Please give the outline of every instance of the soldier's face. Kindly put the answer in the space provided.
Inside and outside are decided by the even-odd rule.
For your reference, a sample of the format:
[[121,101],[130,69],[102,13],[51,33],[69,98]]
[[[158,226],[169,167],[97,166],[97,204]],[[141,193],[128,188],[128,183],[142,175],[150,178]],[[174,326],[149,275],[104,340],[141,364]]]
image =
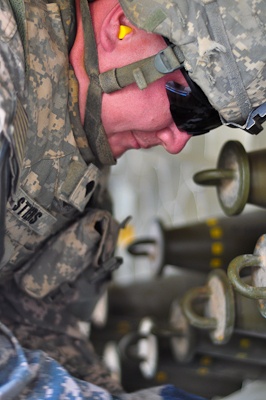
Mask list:
[[[102,114],[102,119],[114,156],[119,157],[126,151],[131,149],[148,148],[161,145],[170,153],[175,154],[181,151],[191,136],[184,132],[179,131],[174,123],[170,112],[168,99],[165,88],[166,82],[173,80],[179,82],[185,82],[181,72],[177,71],[151,84],[145,90],[140,90],[135,83],[117,92],[103,95]],[[120,6],[116,4],[103,22],[100,33],[97,37],[97,41],[100,71],[103,72],[112,68],[120,67],[155,54],[167,46],[161,37],[136,28],[126,19]],[[117,37],[120,24],[132,27],[132,31],[121,40]]]

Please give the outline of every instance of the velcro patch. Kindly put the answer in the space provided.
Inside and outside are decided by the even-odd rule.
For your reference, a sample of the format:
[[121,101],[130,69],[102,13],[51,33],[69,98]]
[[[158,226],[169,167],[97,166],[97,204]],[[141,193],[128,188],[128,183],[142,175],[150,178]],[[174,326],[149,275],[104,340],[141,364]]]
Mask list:
[[50,230],[51,226],[56,222],[56,218],[47,211],[28,195],[20,188],[16,191],[16,194],[13,198],[9,208],[13,215],[29,228],[39,235],[43,235]]

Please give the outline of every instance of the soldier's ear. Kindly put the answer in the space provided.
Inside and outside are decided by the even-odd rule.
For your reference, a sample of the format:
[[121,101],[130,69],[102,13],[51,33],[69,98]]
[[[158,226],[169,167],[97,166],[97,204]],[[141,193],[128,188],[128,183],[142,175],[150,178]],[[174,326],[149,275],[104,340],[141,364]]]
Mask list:
[[102,24],[100,33],[99,37],[102,46],[106,52],[112,52],[116,47],[122,39],[131,34],[133,30],[132,24],[128,20],[125,15],[120,5],[118,3],[107,15],[104,19]]

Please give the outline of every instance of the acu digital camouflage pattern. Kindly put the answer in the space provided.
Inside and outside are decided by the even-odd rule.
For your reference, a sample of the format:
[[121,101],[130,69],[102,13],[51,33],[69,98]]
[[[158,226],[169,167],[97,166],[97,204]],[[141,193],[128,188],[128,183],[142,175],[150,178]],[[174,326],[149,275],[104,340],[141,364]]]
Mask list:
[[[28,293],[37,298],[42,298],[55,291],[63,282],[73,282],[86,268],[99,269],[103,263],[112,258],[120,225],[110,215],[111,204],[107,189],[108,168],[97,165],[89,145],[89,132],[85,133],[79,119],[77,82],[68,60],[69,47],[73,44],[75,22],[73,1],[65,1],[49,4],[41,0],[24,0],[25,22],[25,57],[14,17],[8,1],[1,2],[1,53],[0,74],[1,78],[0,97],[0,126],[2,134],[12,139],[13,121],[16,108],[16,92],[28,116],[28,131],[23,165],[20,175],[20,187],[13,195],[7,207],[5,249],[5,254],[0,266],[0,277],[2,281],[13,277],[15,269],[18,275],[16,281]],[[26,76],[23,68],[26,64]]]
[[[68,60],[69,49],[73,43],[75,30],[74,1],[60,1],[50,4],[40,0],[21,0],[22,23],[19,32],[9,1],[1,0],[0,8],[0,131],[12,145],[12,149],[16,150],[14,138],[14,123],[18,99],[28,116],[28,130],[23,164],[20,169],[18,190],[13,184],[12,196],[7,206],[5,248],[5,253],[0,265],[0,319],[6,323],[26,346],[46,350],[78,375],[79,366],[84,372],[81,378],[97,381],[102,375],[94,358],[90,368],[82,351],[89,346],[87,337],[80,327],[89,320],[96,303],[105,290],[112,271],[120,265],[120,260],[114,259],[114,250],[120,226],[111,215],[111,203],[107,188],[108,168],[98,164],[90,149],[88,132],[84,132],[79,118],[77,81]],[[21,375],[16,373],[13,362],[23,352],[18,344],[11,360],[8,356],[8,347],[6,339],[0,346],[0,397],[4,399],[19,398],[8,394],[10,387],[19,392],[28,383],[27,389],[20,398],[58,398],[70,390],[69,398],[95,398],[89,384],[84,386],[85,390],[75,389],[74,379],[62,367],[56,366],[41,373],[40,385],[46,386],[44,396],[38,397],[38,389],[31,383],[47,358],[42,352],[30,353],[35,360],[29,367],[24,358]],[[59,391],[53,376],[58,370],[62,385]],[[98,388],[99,398],[111,398],[103,389]],[[78,351],[73,338],[83,341]],[[58,339],[66,350],[59,353]],[[7,386],[7,373],[14,380]],[[10,332],[9,337],[12,343],[17,342]],[[52,344],[58,336],[57,346]],[[71,358],[72,366],[67,364]],[[20,36],[25,38],[22,44]]]
[[[119,0],[127,16],[132,23],[141,28],[164,36],[181,49],[185,57],[185,67],[191,77],[204,91],[213,107],[218,110],[224,120],[242,124],[247,118],[249,111],[265,102],[266,94],[266,0],[171,0]],[[225,30],[225,37],[228,42],[228,48],[223,40],[217,40],[217,34],[216,29],[218,24],[222,25],[220,31]],[[233,73],[239,76],[239,85],[234,89]],[[226,64],[231,56],[235,62]],[[238,96],[238,102],[242,105],[242,112],[236,100]],[[242,85],[243,94],[239,87]]]
[[[27,349],[23,348],[8,328],[0,322],[0,400],[54,400],[58,399],[71,400],[158,400],[205,400],[200,397],[189,394],[170,385],[161,386],[132,393],[124,393],[118,382],[112,380],[108,372],[95,354],[90,344],[76,339],[72,339],[64,335],[54,335],[46,331],[34,332],[33,328],[13,324],[13,330],[27,347]],[[39,350],[40,346],[46,351]]]
[[105,289],[113,270],[122,263],[113,256],[120,226],[110,213],[112,207],[107,187],[108,168],[98,165],[89,147],[88,136],[89,132],[85,133],[80,122],[78,111],[78,85],[68,60],[69,49],[73,43],[75,22],[74,13],[74,1],[65,1],[49,4],[43,1],[25,0],[24,5],[25,40],[22,45],[9,1],[1,1],[0,8],[1,61],[0,66],[0,133],[12,141],[14,116],[18,97],[28,116],[28,129],[24,160],[20,175],[19,187],[12,195],[7,208],[6,222],[5,253],[0,265],[0,288],[1,304],[0,315],[11,320],[23,322],[60,332],[67,332],[71,336],[79,336],[79,321],[89,321],[95,305]]

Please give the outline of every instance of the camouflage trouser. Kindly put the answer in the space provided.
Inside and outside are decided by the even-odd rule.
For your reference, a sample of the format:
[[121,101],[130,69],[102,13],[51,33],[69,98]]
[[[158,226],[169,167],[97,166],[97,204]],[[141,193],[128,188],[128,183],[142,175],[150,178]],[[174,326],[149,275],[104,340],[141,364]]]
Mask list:
[[[17,332],[21,334],[23,341],[30,346],[30,350],[22,348],[17,339],[6,326],[0,323],[0,400],[16,400],[73,400],[109,400],[113,399],[122,400],[136,400],[140,399],[159,400],[204,400],[200,397],[188,394],[169,385],[145,390],[129,394],[124,393],[119,385],[111,379],[107,372],[96,357],[90,344],[61,335],[48,334],[40,338],[31,335],[31,330],[26,327],[13,326]],[[37,349],[40,343],[45,352]],[[57,361],[48,355],[52,354]],[[60,365],[61,360],[64,366]],[[74,376],[70,375],[73,371]]]

